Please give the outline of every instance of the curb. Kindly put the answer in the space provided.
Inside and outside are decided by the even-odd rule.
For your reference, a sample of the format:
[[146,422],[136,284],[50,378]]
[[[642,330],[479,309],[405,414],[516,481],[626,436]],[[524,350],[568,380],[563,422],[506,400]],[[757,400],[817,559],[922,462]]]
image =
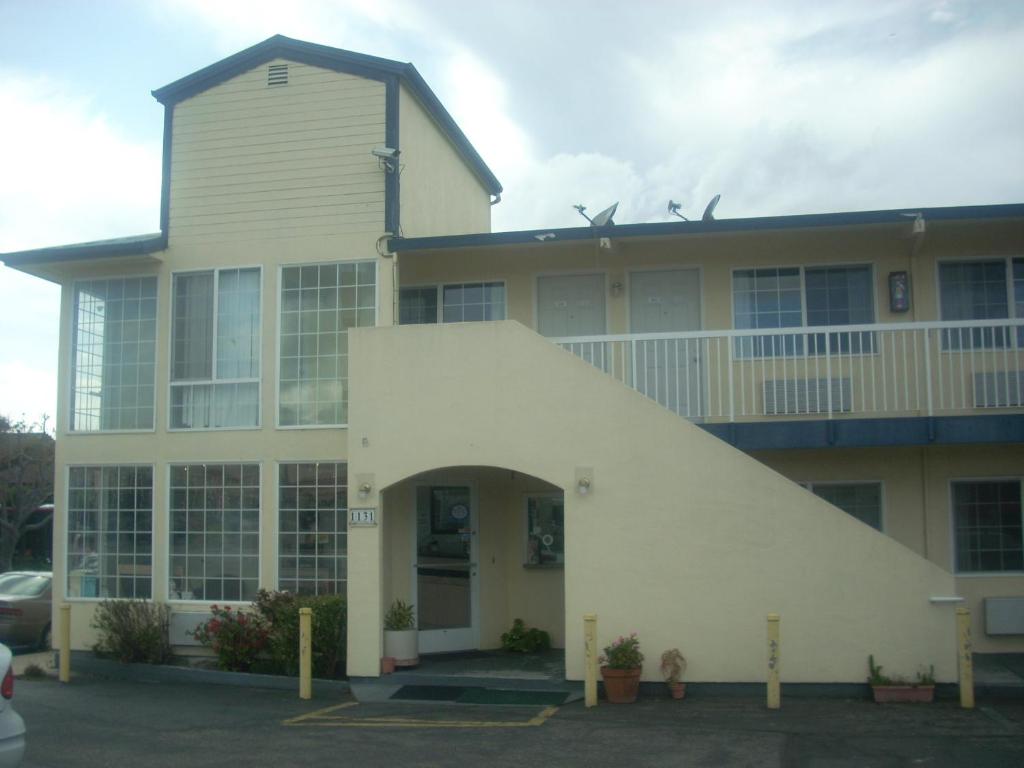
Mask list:
[[[151,683],[176,683],[206,685],[220,685],[253,688],[298,691],[300,678],[283,676],[180,667],[167,665],[133,664],[98,658],[89,651],[71,651],[72,675],[79,674],[114,680]],[[341,695],[351,693],[348,681],[320,679],[313,679],[313,693],[325,695]],[[60,653],[54,651],[55,663]]]

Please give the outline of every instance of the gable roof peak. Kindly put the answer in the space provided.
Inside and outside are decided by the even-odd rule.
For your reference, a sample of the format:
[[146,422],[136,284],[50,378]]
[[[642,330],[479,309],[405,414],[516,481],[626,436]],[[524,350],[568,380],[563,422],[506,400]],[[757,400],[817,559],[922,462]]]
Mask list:
[[450,141],[490,194],[501,195],[502,186],[451,116],[412,64],[308,42],[276,34],[263,41],[153,91],[152,95],[168,108],[260,65],[279,58],[381,81],[390,85],[399,82],[408,88]]

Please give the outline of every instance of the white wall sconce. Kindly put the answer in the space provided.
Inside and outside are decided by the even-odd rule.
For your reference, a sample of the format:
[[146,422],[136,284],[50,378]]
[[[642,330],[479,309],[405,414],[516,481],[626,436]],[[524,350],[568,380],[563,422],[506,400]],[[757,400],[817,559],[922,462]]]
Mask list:
[[593,469],[588,467],[577,467],[575,471],[576,493],[581,496],[587,496],[593,491]]
[[359,485],[358,490],[358,495],[361,500],[364,500],[368,498],[372,489],[372,484],[368,482],[364,482]]
[[613,297],[617,297],[621,296],[624,290],[624,286],[622,282],[616,281],[611,284],[610,288],[610,292]]

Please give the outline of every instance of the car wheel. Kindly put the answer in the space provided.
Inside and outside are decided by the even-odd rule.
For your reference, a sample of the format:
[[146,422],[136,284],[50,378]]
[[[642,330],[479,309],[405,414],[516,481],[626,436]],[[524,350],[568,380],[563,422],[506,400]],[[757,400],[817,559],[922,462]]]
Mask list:
[[43,629],[40,640],[40,646],[41,650],[48,651],[52,649],[52,644],[51,625],[47,624]]

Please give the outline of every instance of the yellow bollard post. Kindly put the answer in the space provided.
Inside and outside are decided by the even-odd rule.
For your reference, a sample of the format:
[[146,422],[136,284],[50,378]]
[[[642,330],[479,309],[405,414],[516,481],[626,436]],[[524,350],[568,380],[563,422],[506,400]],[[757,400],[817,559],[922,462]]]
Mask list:
[[972,639],[971,640],[970,610],[959,606],[956,610],[956,616],[958,631],[958,661],[960,702],[962,708],[973,709],[975,705],[973,674]]
[[598,702],[597,691],[597,672],[598,668],[596,614],[584,614],[585,665],[585,704],[587,708],[596,706]]
[[300,698],[305,700],[312,699],[311,652],[311,636],[312,608],[304,607],[299,610],[300,636],[299,641],[300,647],[299,651],[300,671]]
[[61,605],[60,609],[61,615],[59,645],[59,681],[63,683],[70,683],[70,660],[71,638],[71,605],[66,603]]
[[775,613],[768,613],[767,620],[768,659],[767,706],[770,709],[779,709],[781,705],[780,678],[780,615]]

